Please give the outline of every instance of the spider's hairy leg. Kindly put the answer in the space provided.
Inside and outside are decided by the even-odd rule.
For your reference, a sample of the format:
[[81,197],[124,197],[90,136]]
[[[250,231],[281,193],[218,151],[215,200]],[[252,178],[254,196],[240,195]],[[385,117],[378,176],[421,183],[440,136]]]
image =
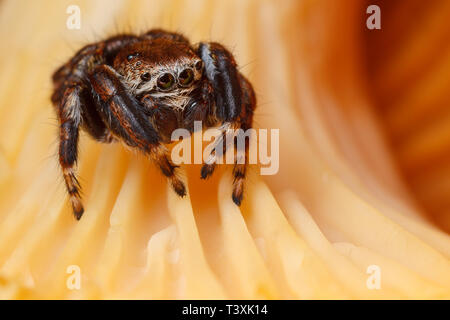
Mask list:
[[246,139],[247,132],[246,131],[252,128],[253,116],[256,105],[256,97],[253,89],[249,81],[244,76],[240,75],[239,77],[240,85],[242,89],[242,100],[243,106],[241,113],[236,121],[240,128],[237,134],[236,139],[237,144],[236,151],[236,160],[233,171],[233,177],[234,175],[232,198],[237,205],[241,204],[243,198],[244,186],[247,170],[249,159],[248,152],[249,154],[250,136]]
[[[224,157],[232,144],[236,147],[233,149],[234,155],[233,180],[233,189],[232,198],[236,205],[240,205],[243,198],[244,185],[249,157],[248,156],[250,135],[247,140],[246,138],[245,125],[236,131],[230,127],[231,123],[226,123],[227,127],[221,126],[222,132],[218,137],[217,140],[214,144],[213,150],[206,162],[201,169],[201,179],[207,179],[212,175],[216,167],[216,161],[218,157]],[[222,145],[222,150],[218,149]]]
[[216,108],[215,113],[217,119],[223,122],[228,122],[233,121],[240,115],[242,107],[242,91],[239,72],[238,72],[236,63],[231,53],[221,45],[217,43],[212,42],[210,43],[200,43],[197,50],[199,55],[203,61],[205,66],[205,73],[214,90]]
[[[217,43],[200,43],[197,51],[204,63],[206,76],[213,87],[215,98],[215,116],[220,123],[225,124],[229,123],[231,127],[246,130],[252,128],[253,112],[256,106],[255,94],[251,85],[237,70],[237,65],[231,53],[221,45]],[[244,145],[238,144],[233,172],[234,177],[232,199],[237,205],[241,204],[243,198],[244,186],[247,168],[249,143],[245,142]],[[205,164],[201,170],[201,174],[202,178],[206,178],[214,172],[215,165]],[[241,138],[242,133],[239,131],[237,139]],[[229,147],[225,144],[225,148]]]
[[119,79],[119,76],[112,67],[105,65],[99,65],[88,77],[97,100],[97,106],[99,114],[102,119],[111,132],[122,139],[125,143],[131,147],[137,148],[146,153],[150,152],[152,147],[158,145],[160,141],[158,134],[149,121],[142,107],[138,102],[126,89]]
[[75,85],[70,87],[66,88],[61,102],[59,106],[58,113],[60,124],[59,160],[62,170],[65,183],[75,217],[79,220],[84,212],[80,194],[80,185],[76,177],[74,167],[76,163],[77,159],[78,148],[79,128],[81,116],[80,111],[80,87]]
[[103,120],[111,131],[131,147],[137,148],[150,156],[150,158],[156,162],[165,176],[169,178],[174,189],[181,196],[185,195],[186,189],[182,181],[176,176],[175,171],[176,166],[171,163],[168,157],[168,153],[161,144],[161,139],[158,133],[152,125],[144,107],[128,92],[119,79],[119,77],[115,70],[106,65],[99,65],[89,77],[94,92],[98,98],[99,106],[99,113]]
[[121,47],[128,43],[139,40],[136,36],[128,35],[120,35],[108,39],[104,41],[87,45],[82,48],[65,64],[56,70],[52,76],[54,90],[51,99],[56,109],[60,125],[59,160],[75,217],[80,219],[84,211],[80,195],[80,187],[74,169],[77,159],[77,149],[80,127],[87,131],[92,137],[102,142],[110,142],[114,140],[112,135],[100,117],[96,109],[96,105],[90,94],[91,89],[87,80],[88,73],[97,65],[111,60]]
[[[201,167],[201,178],[206,179],[210,177],[213,173],[215,169],[216,165],[216,161],[217,157],[225,154],[228,146],[226,137],[227,135],[227,131],[230,127],[232,123],[226,122],[218,129],[222,132],[216,139],[210,155],[206,162],[208,162]],[[202,87],[201,93],[203,102],[206,106],[206,111],[209,115],[212,107],[215,103],[214,90],[210,82],[209,81],[205,81]],[[218,120],[210,115],[206,119],[206,123],[205,123],[207,127],[213,126]],[[222,150],[217,149],[222,144]],[[186,118],[189,118],[189,114],[188,114]],[[194,111],[190,113],[195,114]]]
[[[256,107],[256,98],[252,87],[248,80],[243,76],[239,74],[239,85],[242,91],[241,99],[242,107],[240,114],[231,122],[226,122],[221,127],[222,133],[217,141],[216,146],[222,143],[223,147],[222,155],[225,154],[232,143],[236,146],[235,150],[235,162],[233,170],[233,187],[232,198],[236,205],[240,205],[243,198],[245,180],[247,171],[248,162],[249,142],[250,136],[246,139],[247,130],[252,128],[253,114]],[[214,171],[216,164],[213,162],[202,165],[201,176],[204,179],[210,176]],[[217,150],[215,147],[210,157],[217,157]],[[232,130],[227,129],[234,128],[240,129],[236,133]]]
[[240,205],[243,198],[244,186],[246,175],[247,168],[248,164],[248,160],[249,140],[245,138],[245,132],[240,130],[237,135],[236,139],[237,139],[236,157],[234,166],[233,171],[233,185],[232,198],[236,205]]
[[86,45],[82,48],[65,64],[60,67],[53,73],[52,78],[53,84],[56,89],[52,98],[52,100],[56,100],[59,93],[64,93],[57,89],[65,86],[65,82],[70,79],[78,79],[74,81],[80,81],[79,77],[83,78],[97,65],[105,63],[112,63],[115,56],[120,50],[124,46],[130,43],[138,41],[138,37],[133,35],[123,34],[119,35],[113,36],[103,41]]
[[152,159],[159,167],[161,171],[169,180],[174,190],[180,197],[184,197],[186,194],[186,188],[182,180],[177,176],[176,171],[177,166],[172,163],[169,159],[168,152],[162,145],[160,145],[152,151],[150,155]]
[[[206,179],[210,177],[213,173],[215,169],[218,158],[225,155],[231,143],[234,143],[234,137],[233,130],[229,130],[231,125],[229,121],[217,129],[222,132],[216,137],[213,145],[212,150],[208,158],[205,162],[201,169],[201,179]],[[223,147],[220,149],[218,148]]]
[[99,115],[95,105],[87,79],[89,73],[98,65],[105,63],[111,63],[116,53],[124,46],[133,42],[138,41],[138,37],[131,35],[124,34],[111,37],[103,41],[86,45],[77,52],[70,60],[55,71],[52,76],[52,79],[55,89],[52,96],[52,102],[58,106],[68,85],[78,84],[82,90],[79,93],[80,105],[82,117],[81,126],[90,136],[98,141],[105,143],[110,143],[116,140],[113,135],[106,127]]

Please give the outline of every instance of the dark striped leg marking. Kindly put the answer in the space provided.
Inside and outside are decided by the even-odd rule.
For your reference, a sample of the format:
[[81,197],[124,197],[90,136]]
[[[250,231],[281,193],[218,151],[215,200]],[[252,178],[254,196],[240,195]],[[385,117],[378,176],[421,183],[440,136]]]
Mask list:
[[[248,160],[249,144],[249,139],[243,140],[241,139],[245,139],[245,132],[240,130],[237,135],[236,142],[236,157],[234,166],[233,171],[233,176],[234,178],[233,183],[233,187],[232,198],[235,204],[239,206],[242,203],[244,190],[244,185],[246,177],[246,173],[249,159]],[[243,145],[238,143],[238,140],[245,141]]]
[[[218,157],[224,157],[230,144],[234,142],[234,137],[230,136],[234,133],[227,131],[231,126],[231,124],[227,122],[218,129],[222,132],[219,137],[217,137],[215,143],[214,141],[214,146],[208,159],[206,159],[206,163],[202,166],[201,171],[201,179],[206,179],[210,177],[213,173],[216,167]],[[222,150],[218,149],[221,143],[222,145]]]
[[59,162],[60,162],[65,183],[75,217],[79,220],[83,214],[84,210],[81,199],[80,192],[81,188],[75,174],[74,169],[77,159],[77,152],[79,133],[79,124],[80,120],[79,107],[80,106],[79,93],[80,89],[77,87],[69,87],[64,94],[59,114],[60,122]]
[[151,156],[153,161],[158,165],[162,173],[167,177],[171,184],[174,190],[179,196],[184,197],[186,194],[186,188],[183,182],[180,177],[176,175],[176,170],[178,167],[171,162],[164,147],[159,146],[154,148],[151,152]]

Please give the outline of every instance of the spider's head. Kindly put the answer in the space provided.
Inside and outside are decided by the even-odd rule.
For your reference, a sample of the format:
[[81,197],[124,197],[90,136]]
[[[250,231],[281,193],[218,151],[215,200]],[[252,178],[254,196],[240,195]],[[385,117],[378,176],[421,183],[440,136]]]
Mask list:
[[134,95],[139,96],[149,94],[156,99],[166,103],[174,108],[182,109],[189,103],[192,93],[199,85],[203,70],[203,62],[187,44],[180,42],[164,39],[157,39],[146,42],[141,42],[129,45],[123,49],[117,56],[114,62],[114,67],[123,77],[125,83]]

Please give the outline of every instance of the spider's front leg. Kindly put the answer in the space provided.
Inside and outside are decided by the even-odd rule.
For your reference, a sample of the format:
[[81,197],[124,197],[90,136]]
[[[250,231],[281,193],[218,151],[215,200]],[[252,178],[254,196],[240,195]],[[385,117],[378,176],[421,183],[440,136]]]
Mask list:
[[65,183],[75,217],[79,220],[83,214],[84,210],[81,200],[80,193],[80,186],[75,174],[74,167],[77,161],[79,130],[81,118],[80,104],[81,106],[80,95],[81,87],[75,84],[65,89],[62,99],[61,104],[58,105],[58,116],[60,123],[59,161],[61,166]]
[[175,170],[177,167],[169,159],[167,150],[161,143],[161,139],[158,133],[152,125],[144,108],[126,89],[119,79],[119,76],[114,69],[106,65],[100,65],[88,76],[94,92],[97,95],[99,103],[99,113],[104,121],[112,132],[123,140],[127,145],[139,149],[150,156],[157,164],[160,168],[162,172],[170,181],[174,189],[178,195],[183,196],[186,194],[186,189],[184,184],[176,174]]
[[[248,161],[249,142],[242,139],[245,138],[245,130],[250,129],[252,125],[253,117],[253,112],[256,106],[256,98],[251,84],[241,75],[237,69],[237,65],[231,53],[221,45],[217,43],[200,43],[198,49],[198,53],[205,65],[205,70],[206,76],[213,88],[215,99],[215,116],[222,124],[222,135],[217,139],[218,145],[223,144],[223,149],[222,153],[225,154],[230,144],[226,140],[230,134],[228,129],[241,129],[233,138],[233,143],[237,145],[236,156],[233,172],[233,190],[232,199],[237,205],[241,204],[243,198],[244,184]],[[206,163],[201,170],[201,177],[204,179],[210,176],[214,171],[215,167],[215,163]],[[240,140],[246,143],[235,143]],[[211,156],[216,157],[216,153]]]

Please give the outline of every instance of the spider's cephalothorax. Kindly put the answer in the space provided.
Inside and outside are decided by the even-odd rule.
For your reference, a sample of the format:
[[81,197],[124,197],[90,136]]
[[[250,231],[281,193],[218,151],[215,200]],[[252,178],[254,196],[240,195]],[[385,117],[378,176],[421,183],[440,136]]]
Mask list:
[[[153,159],[170,181],[176,193],[183,197],[186,192],[184,184],[176,174],[176,166],[170,161],[168,151],[163,145],[170,142],[172,131],[180,127],[194,131],[194,121],[202,121],[204,127],[219,126],[223,131],[221,139],[225,138],[227,128],[243,129],[242,132],[250,128],[256,103],[252,86],[238,71],[233,56],[219,43],[203,43],[193,46],[181,35],[160,30],[152,30],[142,35],[120,35],[86,46],[77,52],[74,57],[53,74],[54,91],[52,101],[56,109],[60,125],[59,159],[75,216],[78,220],[84,212],[79,192],[80,187],[73,169],[76,161],[79,129],[83,129],[96,140],[107,143],[118,140],[143,152]],[[232,199],[239,206],[242,200],[248,150],[248,142],[243,150],[235,150],[245,155],[244,163],[235,164],[233,172],[234,177]],[[204,180],[214,172],[215,163],[202,165],[201,176]]]

